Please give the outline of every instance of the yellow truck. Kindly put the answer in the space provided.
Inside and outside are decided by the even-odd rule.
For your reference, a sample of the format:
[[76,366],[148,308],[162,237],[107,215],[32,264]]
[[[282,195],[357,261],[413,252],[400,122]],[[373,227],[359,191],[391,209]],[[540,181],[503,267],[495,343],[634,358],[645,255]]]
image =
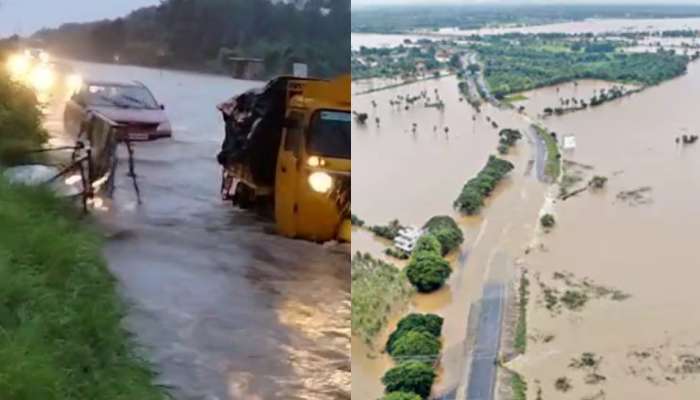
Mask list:
[[350,76],[343,76],[333,80],[313,79],[284,76],[273,79],[263,88],[246,92],[218,106],[226,125],[226,136],[218,160],[222,166],[222,197],[243,208],[272,201],[278,233],[286,236],[321,242],[332,240],[350,241],[351,156],[350,135]]

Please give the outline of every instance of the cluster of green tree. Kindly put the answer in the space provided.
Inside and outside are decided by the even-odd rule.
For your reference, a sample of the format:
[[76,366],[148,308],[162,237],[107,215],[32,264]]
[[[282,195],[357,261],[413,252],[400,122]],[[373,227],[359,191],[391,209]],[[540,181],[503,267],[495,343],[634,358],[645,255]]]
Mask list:
[[515,145],[517,141],[521,139],[522,135],[519,130],[511,129],[507,128],[503,129],[499,132],[499,140],[498,151],[502,156],[508,153],[509,149]]
[[460,194],[454,202],[453,206],[465,214],[472,215],[478,213],[484,203],[484,199],[490,195],[500,180],[514,168],[513,164],[506,160],[500,159],[492,155],[483,169],[473,178],[464,185]]
[[122,62],[145,65],[205,70],[224,71],[226,58],[233,56],[262,58],[268,75],[288,72],[292,62],[308,63],[311,75],[332,76],[350,71],[350,0],[269,1],[265,0],[163,0],[160,5],[140,9],[123,18],[80,24],[66,24],[58,28],[38,32],[36,36],[44,40],[53,51],[68,57],[90,60],[111,62],[117,54]]
[[447,63],[438,61],[436,57],[437,47],[430,41],[427,45],[406,47],[402,45],[391,48],[372,48],[362,47],[357,51],[352,52],[351,68],[353,79],[362,79],[380,77],[418,77],[421,73],[432,74],[451,65],[449,61]]
[[400,220],[394,219],[386,225],[375,225],[370,227],[369,230],[378,236],[382,237],[386,239],[393,240],[398,234],[399,231],[405,227],[401,225]]
[[426,222],[423,228],[436,238],[440,245],[440,252],[442,256],[444,256],[456,249],[463,243],[464,239],[463,233],[453,218],[446,216],[434,216]]
[[353,334],[359,336],[367,343],[371,343],[377,333],[386,326],[388,314],[395,308],[405,303],[414,291],[404,275],[399,269],[392,265],[376,259],[367,254],[356,253],[351,259],[351,297],[352,309],[351,326]]
[[395,331],[391,333],[386,345],[387,352],[394,358],[398,365],[386,372],[382,379],[387,394],[382,400],[411,399],[424,399],[429,396],[436,374],[433,367],[435,361],[440,353],[441,345],[439,338],[442,332],[443,318],[433,314],[409,314],[399,322]]
[[365,221],[363,220],[358,216],[354,214],[351,214],[351,223],[353,226],[357,226],[362,227],[365,225]]
[[[39,149],[48,139],[48,135],[41,125],[41,111],[34,91],[21,84],[12,81],[2,69],[0,73],[0,165],[12,165],[25,162],[30,160],[29,151]],[[0,60],[5,58],[0,51]]]
[[442,246],[439,240],[432,233],[427,233],[420,237],[411,256],[410,262],[405,270],[407,278],[419,292],[426,293],[432,292],[441,288],[449,277],[452,271],[448,263],[442,256]]
[[700,7],[693,5],[649,5],[611,4],[607,5],[563,4],[530,5],[514,4],[484,5],[473,4],[467,5],[439,5],[432,4],[423,6],[377,7],[356,8],[352,11],[352,32],[398,33],[419,29],[435,30],[442,28],[478,29],[486,26],[501,25],[530,25],[552,23],[562,21],[577,21],[589,18],[660,18],[700,16]]
[[[558,84],[578,79],[597,79],[646,85],[653,85],[685,73],[689,59],[686,55],[677,55],[674,51],[659,51],[655,53],[639,53],[571,51],[570,47],[562,51],[552,46],[543,49],[540,45],[528,45],[528,42],[513,44],[507,41],[492,39],[491,43],[478,45],[477,50],[485,64],[485,77],[494,95],[499,99],[509,94],[546,86]],[[602,50],[602,42],[597,49]],[[604,46],[609,49],[615,46]]]

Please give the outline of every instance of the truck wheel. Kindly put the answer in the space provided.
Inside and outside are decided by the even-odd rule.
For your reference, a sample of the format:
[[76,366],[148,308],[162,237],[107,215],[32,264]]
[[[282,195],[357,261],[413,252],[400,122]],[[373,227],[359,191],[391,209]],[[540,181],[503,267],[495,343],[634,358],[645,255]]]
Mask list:
[[232,199],[233,204],[237,206],[242,209],[248,209],[254,204],[253,197],[253,190],[246,185],[242,183],[237,183],[235,193]]

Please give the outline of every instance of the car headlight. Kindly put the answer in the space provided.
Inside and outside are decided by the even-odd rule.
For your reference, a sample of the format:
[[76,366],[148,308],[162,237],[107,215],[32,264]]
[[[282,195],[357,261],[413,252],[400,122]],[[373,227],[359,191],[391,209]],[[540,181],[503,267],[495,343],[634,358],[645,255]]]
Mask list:
[[26,55],[22,54],[17,54],[10,56],[7,62],[7,67],[11,75],[15,77],[26,74],[30,67],[30,59]]
[[54,72],[50,68],[42,65],[37,67],[32,71],[31,80],[32,85],[38,90],[48,90],[53,86],[55,78]]
[[309,176],[308,180],[309,184],[313,190],[320,193],[324,193],[329,192],[333,185],[333,179],[327,172],[318,172],[314,172]]

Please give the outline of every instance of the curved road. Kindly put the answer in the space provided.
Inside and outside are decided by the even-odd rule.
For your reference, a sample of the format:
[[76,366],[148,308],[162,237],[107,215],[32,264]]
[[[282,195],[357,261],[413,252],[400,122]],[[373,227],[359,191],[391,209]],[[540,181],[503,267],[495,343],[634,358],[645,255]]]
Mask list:
[[[346,253],[307,242],[290,240],[271,234],[272,224],[249,213],[234,210],[229,204],[222,203],[218,194],[220,171],[214,159],[224,133],[215,105],[237,93],[262,83],[235,80],[224,77],[123,66],[75,63],[74,67],[85,76],[107,80],[138,79],[150,87],[159,101],[164,104],[174,127],[174,139],[136,145],[136,168],[143,204],[137,205],[130,180],[125,176],[126,161],[121,160],[114,200],[99,217],[110,233],[105,252],[110,269],[119,281],[122,294],[129,304],[126,323],[159,373],[159,382],[168,386],[176,399],[236,400],[276,399],[350,399],[350,262]],[[55,104],[48,109],[47,128],[58,141],[71,141],[62,132],[62,104]]]

